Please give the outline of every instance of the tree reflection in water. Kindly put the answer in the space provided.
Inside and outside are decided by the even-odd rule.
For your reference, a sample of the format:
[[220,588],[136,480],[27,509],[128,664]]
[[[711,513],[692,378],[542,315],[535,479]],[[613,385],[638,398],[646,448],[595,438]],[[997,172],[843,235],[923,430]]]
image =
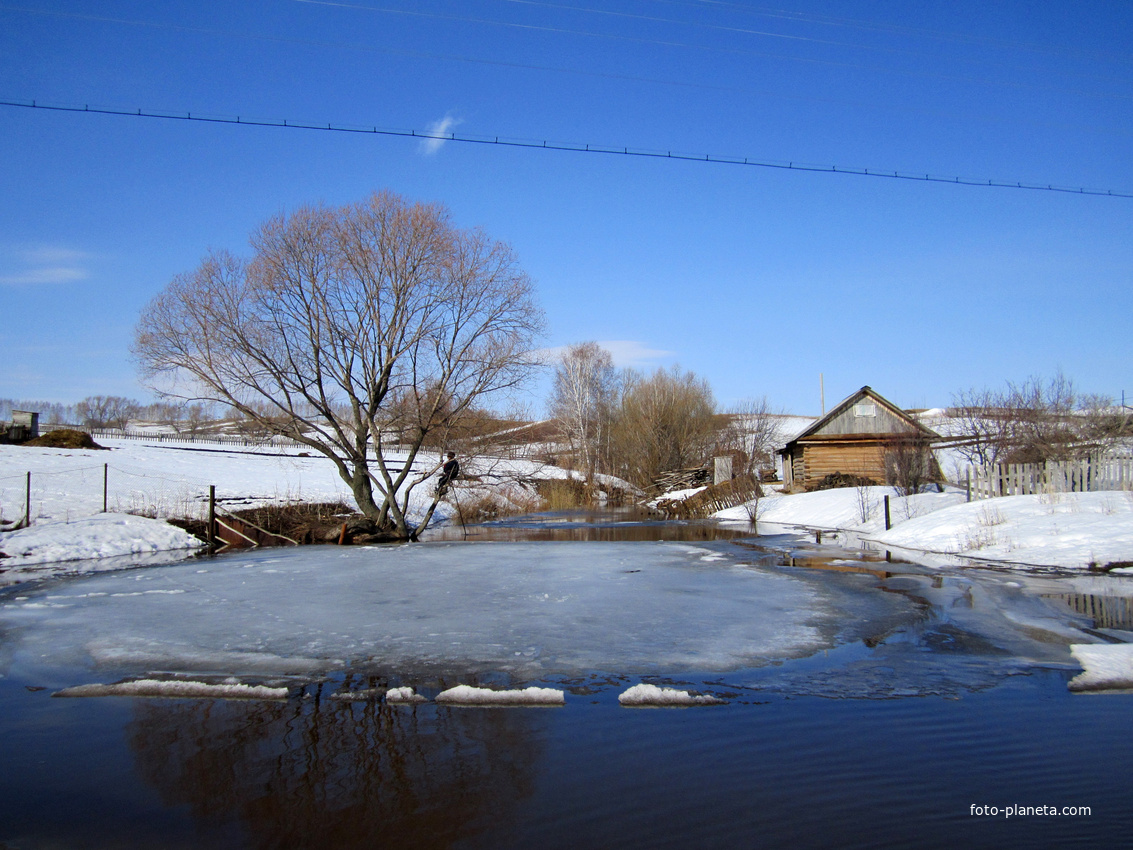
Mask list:
[[444,848],[490,831],[505,834],[519,802],[532,794],[536,760],[540,759],[542,727],[531,709],[501,709],[392,706],[376,701],[348,702],[319,698],[316,692],[309,697],[278,702],[207,701],[140,699],[125,733],[141,778],[156,789],[166,806],[187,805],[199,821],[214,824],[237,820],[247,832],[247,846],[263,848],[399,846]]

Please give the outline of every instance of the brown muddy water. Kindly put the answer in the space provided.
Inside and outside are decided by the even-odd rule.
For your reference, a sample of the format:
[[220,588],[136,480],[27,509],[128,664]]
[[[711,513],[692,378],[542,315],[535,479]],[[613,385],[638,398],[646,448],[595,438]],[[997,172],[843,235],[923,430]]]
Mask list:
[[[1078,671],[1067,651],[1074,634],[1115,640],[1128,628],[1127,585],[884,562],[882,554],[818,545],[800,534],[753,536],[707,523],[659,523],[645,515],[555,513],[434,535],[419,547],[372,550],[374,557],[420,557],[416,571],[438,569],[472,555],[494,564],[522,553],[513,571],[536,574],[556,559],[631,558],[608,573],[622,594],[627,583],[661,574],[658,558],[668,558],[664,585],[644,585],[642,608],[627,604],[626,619],[645,610],[644,593],[658,594],[688,614],[674,625],[670,609],[635,629],[608,629],[615,612],[547,634],[515,634],[518,646],[542,642],[543,656],[525,667],[498,663],[492,656],[433,658],[412,679],[403,656],[383,655],[380,645],[365,662],[288,677],[289,698],[268,701],[109,697],[58,700],[57,688],[87,678],[114,680],[170,672],[104,661],[91,669],[60,650],[84,606],[114,599],[186,600],[195,580],[252,633],[272,615],[285,631],[311,630],[270,596],[228,595],[223,588],[295,575],[321,548],[240,556],[132,572],[165,595],[132,597],[120,592],[125,575],[59,581],[0,593],[0,848],[911,848],[1126,847],[1133,832],[1127,766],[1133,753],[1133,693],[1071,694],[1066,683]],[[454,684],[562,688],[567,704],[555,709],[391,705],[380,698],[384,688],[411,682],[429,697]],[[717,695],[726,702],[710,707],[630,709],[617,696],[638,681]],[[711,669],[657,668],[646,662],[703,632],[741,660]],[[563,647],[593,631],[609,642],[609,665],[587,643],[586,670],[572,669]],[[801,648],[777,643],[742,620],[807,624]],[[487,619],[539,633],[541,619],[508,620],[530,588],[498,592],[505,600]],[[455,569],[442,577],[461,595],[481,587]],[[382,592],[410,612],[403,631],[430,612]],[[203,616],[195,626],[203,647],[218,626]],[[776,650],[743,656],[744,641],[765,641]],[[105,641],[119,621],[89,625]],[[766,597],[737,596],[756,578]],[[344,608],[369,605],[362,594],[339,600]],[[317,584],[307,592],[322,621]],[[92,610],[128,616],[129,607]],[[337,699],[373,691],[375,699]]]

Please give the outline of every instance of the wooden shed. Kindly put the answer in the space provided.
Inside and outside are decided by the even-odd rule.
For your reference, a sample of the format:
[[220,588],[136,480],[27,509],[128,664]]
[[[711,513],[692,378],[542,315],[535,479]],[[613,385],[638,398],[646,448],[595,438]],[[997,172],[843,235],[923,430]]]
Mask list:
[[921,440],[939,440],[940,436],[915,420],[901,409],[865,386],[848,397],[789,441],[779,453],[783,459],[784,483],[789,487],[810,488],[827,476],[835,473],[871,479],[879,483],[886,483],[886,456],[895,446]]

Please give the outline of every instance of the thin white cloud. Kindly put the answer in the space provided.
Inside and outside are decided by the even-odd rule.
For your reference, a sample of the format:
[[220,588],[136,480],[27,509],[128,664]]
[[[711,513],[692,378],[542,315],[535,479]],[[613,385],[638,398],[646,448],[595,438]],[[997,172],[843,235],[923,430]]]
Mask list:
[[426,136],[419,144],[419,151],[426,156],[435,155],[449,137],[453,128],[464,122],[460,119],[455,118],[450,114],[446,114],[444,118],[437,121],[430,125],[426,132]]
[[84,252],[65,248],[49,246],[0,252],[0,285],[49,285],[75,282],[83,280],[89,276],[89,272],[85,266],[91,255]]
[[672,357],[676,354],[672,351],[649,348],[638,341],[630,340],[609,340],[605,341],[597,341],[599,345],[610,353],[615,365],[620,367],[625,366],[632,367],[646,365],[656,361]]

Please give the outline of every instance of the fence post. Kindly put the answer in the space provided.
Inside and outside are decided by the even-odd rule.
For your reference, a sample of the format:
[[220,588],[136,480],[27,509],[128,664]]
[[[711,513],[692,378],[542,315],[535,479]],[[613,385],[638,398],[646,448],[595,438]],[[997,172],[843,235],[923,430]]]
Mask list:
[[104,489],[103,498],[103,505],[102,512],[106,514],[108,506],[108,464],[104,464],[104,472],[103,491]]
[[25,514],[25,527],[29,527],[32,524],[31,519],[30,507],[31,499],[31,471],[29,470],[26,474]]
[[972,499],[971,482],[971,475],[972,471],[970,466],[969,466],[966,473],[966,502],[970,503]]
[[884,495],[884,502],[885,529],[890,531],[891,527],[890,500],[890,495]]
[[210,485],[209,490],[209,509],[207,533],[207,541],[209,546],[210,552],[215,549],[215,485]]

